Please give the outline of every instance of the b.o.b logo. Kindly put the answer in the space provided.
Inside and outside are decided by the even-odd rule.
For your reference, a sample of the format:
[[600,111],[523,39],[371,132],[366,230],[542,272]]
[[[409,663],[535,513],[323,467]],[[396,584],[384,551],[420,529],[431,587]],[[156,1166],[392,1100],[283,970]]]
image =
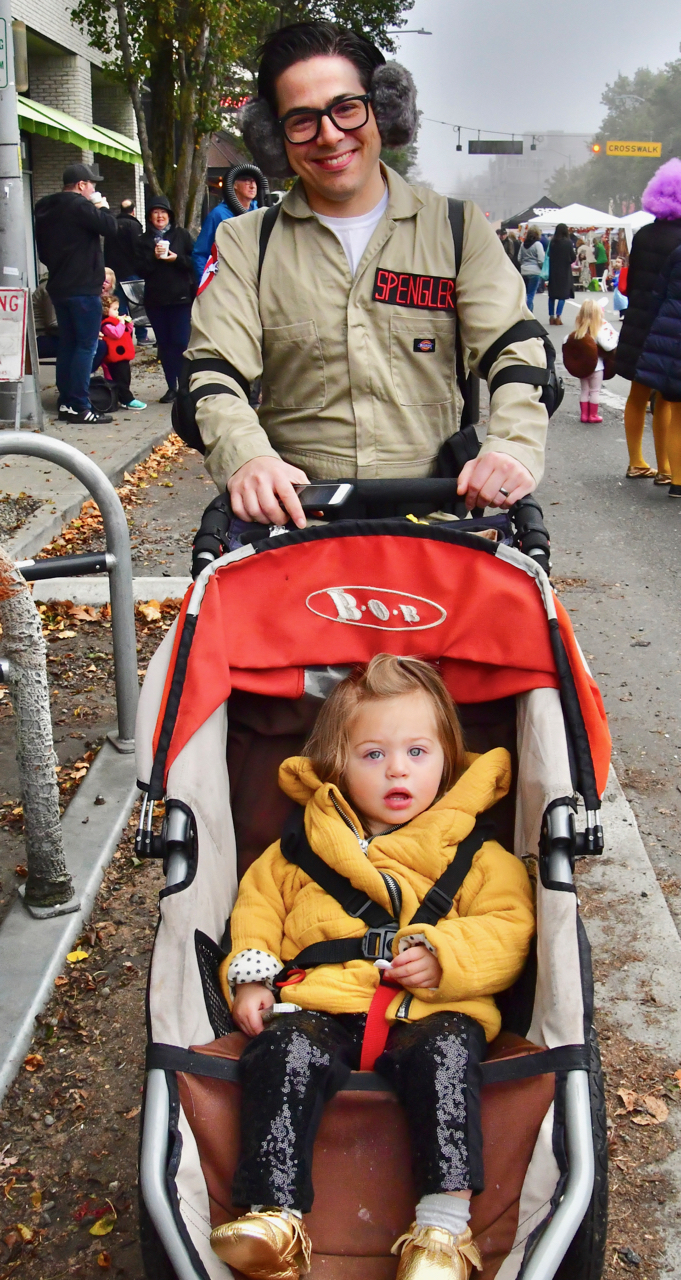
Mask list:
[[306,600],[306,606],[316,615],[335,622],[383,630],[398,631],[430,629],[441,624],[447,616],[446,610],[440,605],[424,597],[391,589],[366,586],[347,585],[326,588],[311,593]]

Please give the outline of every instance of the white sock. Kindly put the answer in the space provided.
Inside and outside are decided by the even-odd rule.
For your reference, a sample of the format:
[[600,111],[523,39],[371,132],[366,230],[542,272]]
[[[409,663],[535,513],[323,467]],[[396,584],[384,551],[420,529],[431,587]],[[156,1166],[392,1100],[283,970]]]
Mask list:
[[[277,1207],[276,1211],[281,1213],[285,1217],[295,1217],[302,1221],[302,1211],[296,1209],[289,1206],[284,1207]],[[265,1209],[264,1205],[250,1205],[250,1212],[255,1213],[260,1213]]]
[[423,1227],[430,1226],[446,1230],[456,1237],[464,1231],[470,1219],[470,1200],[452,1196],[446,1193],[437,1193],[423,1196],[416,1207],[416,1221],[418,1226]]

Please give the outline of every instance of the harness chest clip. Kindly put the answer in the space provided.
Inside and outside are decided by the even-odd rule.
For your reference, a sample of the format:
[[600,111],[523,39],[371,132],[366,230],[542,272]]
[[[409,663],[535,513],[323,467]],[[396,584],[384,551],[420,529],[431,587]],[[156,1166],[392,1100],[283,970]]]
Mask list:
[[380,959],[389,961],[393,960],[392,943],[399,926],[396,921],[385,925],[368,929],[361,939],[362,954],[364,958],[373,961]]

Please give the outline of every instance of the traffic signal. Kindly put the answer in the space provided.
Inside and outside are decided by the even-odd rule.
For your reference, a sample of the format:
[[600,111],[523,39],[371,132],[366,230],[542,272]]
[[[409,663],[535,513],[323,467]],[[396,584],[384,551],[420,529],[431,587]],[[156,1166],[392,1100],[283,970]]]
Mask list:
[[600,153],[602,149],[601,143],[596,142],[591,145],[591,149],[594,154]]

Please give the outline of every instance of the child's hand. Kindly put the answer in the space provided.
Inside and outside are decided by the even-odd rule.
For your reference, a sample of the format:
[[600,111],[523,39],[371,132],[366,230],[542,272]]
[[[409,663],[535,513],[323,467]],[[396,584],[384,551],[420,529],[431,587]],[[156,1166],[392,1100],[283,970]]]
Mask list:
[[394,958],[389,971],[391,977],[403,986],[411,988],[428,988],[433,989],[439,986],[442,975],[442,968],[436,956],[431,953],[422,943],[409,948]]
[[275,1002],[274,994],[261,983],[244,983],[237,986],[232,1009],[232,1015],[239,1029],[247,1035],[256,1036],[263,1031],[262,1011],[271,1008]]

